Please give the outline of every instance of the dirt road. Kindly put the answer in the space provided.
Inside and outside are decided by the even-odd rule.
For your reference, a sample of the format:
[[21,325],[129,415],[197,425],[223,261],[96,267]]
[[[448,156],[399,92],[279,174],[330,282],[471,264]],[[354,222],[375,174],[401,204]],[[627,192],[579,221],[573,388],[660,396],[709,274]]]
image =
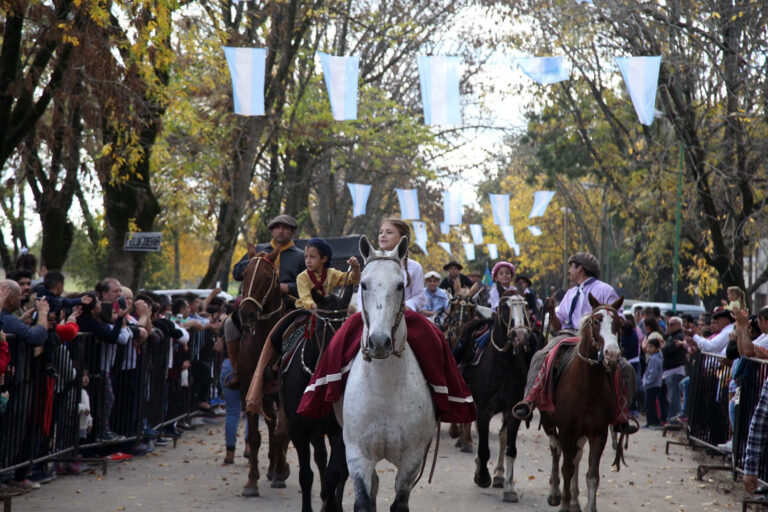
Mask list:
[[[76,476],[61,476],[41,489],[13,499],[13,509],[20,511],[170,511],[203,510],[235,512],[300,510],[300,503],[295,452],[288,453],[293,470],[286,489],[275,490],[262,482],[260,497],[247,499],[239,496],[247,474],[246,460],[242,458],[242,437],[239,438],[238,455],[235,466],[222,466],[224,449],[223,423],[203,426],[184,434],[175,450],[170,446],[159,448],[149,455],[121,463],[111,463],[106,477],[98,470]],[[668,457],[664,452],[666,438],[656,431],[642,431],[633,438],[626,456],[629,467],[623,467],[619,473],[610,470],[613,449],[607,447],[602,460],[598,507],[602,511],[719,511],[739,508],[744,492],[740,482],[734,482],[728,473],[709,473],[702,482],[694,479],[698,462],[711,458],[682,446],[672,446]],[[500,489],[481,489],[473,484],[474,455],[459,453],[443,425],[440,453],[433,483],[428,485],[426,475],[417,485],[411,497],[411,509],[415,511],[483,511],[490,510],[521,511],[556,510],[547,506],[549,453],[546,436],[534,429],[520,431],[515,475],[521,500],[518,504],[502,503]],[[378,467],[381,480],[378,502],[380,510],[387,510],[393,496],[394,467],[382,461]],[[345,511],[353,508],[352,485],[348,481],[344,503]],[[580,474],[581,504],[585,505],[585,455]],[[315,510],[321,510],[316,484],[313,490]],[[492,434],[492,461],[497,453],[497,436]],[[265,468],[266,454],[260,453],[261,468]],[[497,432],[499,421],[498,415],[491,427]]]

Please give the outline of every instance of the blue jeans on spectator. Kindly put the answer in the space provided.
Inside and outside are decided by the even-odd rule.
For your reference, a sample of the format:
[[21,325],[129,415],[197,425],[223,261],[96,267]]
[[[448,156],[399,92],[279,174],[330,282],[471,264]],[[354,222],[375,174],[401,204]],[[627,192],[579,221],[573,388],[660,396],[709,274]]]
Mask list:
[[683,379],[685,375],[676,374],[678,375],[670,375],[665,378],[664,381],[667,391],[668,413],[668,418],[672,418],[681,414],[681,405],[680,388],[679,384]]
[[681,413],[683,416],[687,416],[687,406],[688,394],[690,383],[690,376],[687,376],[680,381],[679,386],[682,391],[683,398],[682,409]]
[[[231,377],[233,370],[231,363],[229,359],[225,359],[222,364],[219,378],[224,399],[226,406],[225,429],[225,441],[227,450],[234,450],[236,446],[236,442],[238,425],[241,412],[241,395],[239,391],[230,389],[225,385]],[[246,437],[248,434],[248,428],[246,423]]]

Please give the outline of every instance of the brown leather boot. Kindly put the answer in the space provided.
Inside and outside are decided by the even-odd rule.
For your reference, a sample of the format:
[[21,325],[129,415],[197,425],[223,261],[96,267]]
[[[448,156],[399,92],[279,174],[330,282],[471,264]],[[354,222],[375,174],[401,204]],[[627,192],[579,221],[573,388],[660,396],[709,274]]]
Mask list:
[[240,390],[240,381],[238,375],[238,364],[237,364],[240,348],[240,340],[235,340],[233,341],[226,341],[227,350],[230,361],[232,365],[233,371],[231,379],[226,384],[227,387],[232,390]]
[[234,464],[234,461],[235,453],[234,449],[227,449],[226,451],[226,455],[223,462],[225,465],[229,465]]

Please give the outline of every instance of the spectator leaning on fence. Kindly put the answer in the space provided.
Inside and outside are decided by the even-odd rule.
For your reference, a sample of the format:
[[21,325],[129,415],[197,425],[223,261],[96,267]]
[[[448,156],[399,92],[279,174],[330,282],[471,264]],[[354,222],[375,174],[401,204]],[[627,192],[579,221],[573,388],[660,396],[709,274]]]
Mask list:
[[685,338],[687,343],[693,347],[695,347],[699,350],[713,353],[724,356],[728,343],[729,336],[735,326],[733,324],[734,320],[733,313],[728,310],[722,310],[713,313],[711,320],[711,326],[715,334],[709,339],[697,333],[698,327],[694,329],[694,334]]
[[757,324],[761,333],[756,339],[752,340],[749,332],[749,318],[746,310],[739,310],[735,312],[736,320],[737,324],[735,329],[737,333],[737,341],[739,349],[739,353],[743,356],[750,357],[768,358],[768,305],[759,311],[757,315]]
[[686,375],[685,367],[687,354],[682,327],[682,319],[677,316],[671,316],[668,322],[666,339],[662,348],[663,364],[663,370],[662,379],[666,386],[667,392],[668,412],[669,422],[678,423],[681,412],[680,382]]
[[768,437],[768,385],[763,385],[760,397],[751,420],[747,442],[744,466],[744,484],[746,491],[752,494],[756,490],[758,483],[758,470],[761,464],[761,458],[765,450]]

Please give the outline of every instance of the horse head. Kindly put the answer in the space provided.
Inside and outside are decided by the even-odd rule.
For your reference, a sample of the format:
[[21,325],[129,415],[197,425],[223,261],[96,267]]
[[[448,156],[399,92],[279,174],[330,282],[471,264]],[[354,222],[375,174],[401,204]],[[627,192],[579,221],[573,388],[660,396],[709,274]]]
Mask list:
[[623,317],[619,312],[624,300],[623,295],[611,304],[602,304],[590,293],[588,299],[593,311],[582,320],[579,332],[581,340],[577,354],[583,360],[595,366],[601,363],[610,371],[615,369],[621,354],[621,349],[619,344],[621,329],[624,321]]
[[277,271],[274,264],[278,254],[278,248],[268,254],[261,252],[257,253],[253,245],[249,244],[248,250],[249,262],[243,273],[243,297],[238,310],[242,325],[247,326],[253,331],[258,322],[274,317],[282,311],[282,301]]
[[448,312],[443,323],[444,329],[454,329],[457,331],[465,324],[475,317],[477,305],[474,299],[468,295],[458,295],[450,299],[449,303]]
[[526,311],[527,304],[524,298],[514,290],[508,290],[500,299],[497,309],[496,322],[496,328],[500,330],[504,335],[504,345],[500,348],[494,343],[501,351],[507,351],[512,350],[513,354],[517,354],[522,349],[527,351],[531,348],[527,344],[532,331],[529,317]]
[[327,334],[333,334],[348,317],[348,309],[353,289],[353,285],[348,285],[341,290],[341,295],[332,294],[325,296],[315,289],[311,289],[311,296],[317,307],[312,313],[318,330],[318,337],[322,343]]
[[360,252],[364,259],[365,264],[360,281],[361,309],[364,325],[364,331],[361,350],[367,361],[371,358],[383,359],[392,354],[399,356],[404,347],[405,340],[403,335],[403,346],[397,348],[393,345],[398,331],[406,326],[402,321],[405,308],[405,285],[402,269],[402,262],[407,254],[409,239],[403,235],[393,251],[378,251],[373,248],[365,235],[360,238]]

